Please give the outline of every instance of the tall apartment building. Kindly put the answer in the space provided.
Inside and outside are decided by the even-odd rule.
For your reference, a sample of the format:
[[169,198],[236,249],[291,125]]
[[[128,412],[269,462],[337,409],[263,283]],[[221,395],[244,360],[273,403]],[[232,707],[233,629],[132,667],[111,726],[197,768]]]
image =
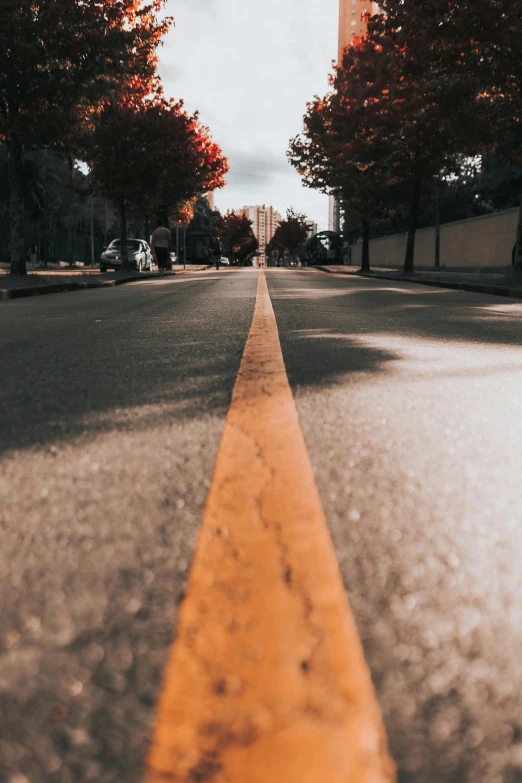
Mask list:
[[356,36],[364,36],[367,31],[367,24],[364,18],[365,13],[375,14],[379,12],[379,8],[376,2],[369,0],[340,0],[339,33],[339,60],[344,49],[351,44]]
[[252,228],[259,243],[260,261],[266,261],[266,247],[273,237],[278,226],[282,219],[281,215],[271,207],[267,207],[264,205],[256,206],[245,206],[240,212],[246,216],[253,224]]

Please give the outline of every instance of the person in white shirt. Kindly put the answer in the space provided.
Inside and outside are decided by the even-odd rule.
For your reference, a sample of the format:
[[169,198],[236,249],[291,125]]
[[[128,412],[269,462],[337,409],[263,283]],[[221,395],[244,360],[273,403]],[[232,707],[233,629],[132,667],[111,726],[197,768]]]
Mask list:
[[160,219],[154,232],[151,237],[151,248],[153,256],[153,260],[157,262],[160,272],[161,277],[169,265],[170,255],[172,248],[172,238],[170,230],[165,226],[164,222]]

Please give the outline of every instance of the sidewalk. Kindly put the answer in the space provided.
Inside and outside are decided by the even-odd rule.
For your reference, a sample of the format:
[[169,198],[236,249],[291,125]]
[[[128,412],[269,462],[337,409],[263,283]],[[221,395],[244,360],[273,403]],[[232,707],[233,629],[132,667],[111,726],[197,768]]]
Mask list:
[[450,271],[446,269],[420,269],[412,275],[405,275],[398,269],[375,267],[368,273],[360,273],[359,267],[349,266],[331,265],[333,266],[318,266],[313,268],[329,273],[342,274],[370,278],[412,282],[429,286],[488,294],[522,299],[522,272],[517,272],[508,268],[496,272],[475,270],[470,272],[461,270]]
[[[0,268],[0,301],[5,301],[13,299],[54,293],[112,287],[134,282],[161,278],[158,272],[149,273],[145,272],[139,273],[135,271],[100,273],[99,269],[81,268],[54,268],[31,270],[26,276],[18,277],[10,277],[6,268]],[[187,266],[185,270],[182,265],[174,265],[172,272],[167,272],[165,276],[171,276],[204,271],[210,267],[201,265]]]

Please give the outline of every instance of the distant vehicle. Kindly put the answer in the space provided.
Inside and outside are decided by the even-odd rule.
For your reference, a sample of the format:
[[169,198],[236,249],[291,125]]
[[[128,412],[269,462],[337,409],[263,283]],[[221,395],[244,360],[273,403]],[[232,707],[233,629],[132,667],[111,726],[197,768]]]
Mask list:
[[[138,239],[127,239],[127,246],[129,267],[140,272],[144,270],[153,271],[154,267],[154,262],[152,258],[152,253],[149,245],[146,241]],[[110,268],[117,270],[121,268],[121,244],[119,239],[115,239],[109,245],[101,254],[100,263],[100,271],[103,272]]]
[[223,265],[230,266],[230,260],[227,258],[222,256],[220,259],[220,264]]
[[337,233],[330,231],[322,231],[317,234],[308,240],[305,246],[305,259],[308,263],[317,265],[326,264],[343,264],[343,244],[342,239]]

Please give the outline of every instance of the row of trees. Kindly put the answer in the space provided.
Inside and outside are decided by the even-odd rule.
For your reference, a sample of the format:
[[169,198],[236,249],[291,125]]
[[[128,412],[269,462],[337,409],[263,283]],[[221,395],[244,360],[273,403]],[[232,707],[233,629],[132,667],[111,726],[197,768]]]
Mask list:
[[108,197],[118,210],[123,261],[126,265],[126,226],[129,213],[147,223],[154,217],[188,219],[196,195],[221,187],[229,165],[196,114],[188,115],[181,102],[165,100],[157,71],[157,48],[174,20],[164,15],[165,0],[3,0],[0,33],[0,141],[7,146],[11,274],[24,274],[26,252],[27,156],[34,150],[51,150],[63,156],[69,168],[71,191],[79,188],[74,166],[77,159],[88,163],[92,173],[87,187]]
[[[222,215],[218,211],[212,212],[206,199],[199,199],[195,206],[194,216],[187,229],[187,234],[206,232],[210,233],[218,238],[224,255],[229,258],[232,264],[243,265],[259,254],[259,243],[253,231],[253,222],[242,213],[231,210]],[[306,216],[290,208],[287,212],[286,218],[281,221],[265,251],[269,256],[276,250],[281,258],[287,253],[292,257],[296,257],[304,248],[309,235],[309,222]]]
[[469,169],[483,161],[498,171],[505,171],[511,189],[517,186],[521,215],[516,247],[516,266],[522,266],[522,124],[522,0],[430,0],[429,4],[405,0],[378,0],[383,13],[369,18],[368,35],[346,50],[331,79],[330,93],[309,103],[302,133],[290,142],[289,158],[308,186],[337,195],[342,202],[347,225],[357,224],[363,236],[363,268],[368,270],[370,229],[378,222],[389,221],[408,204],[408,236],[404,267],[405,274],[413,271],[416,233],[423,194],[436,196],[458,178],[469,177]]

